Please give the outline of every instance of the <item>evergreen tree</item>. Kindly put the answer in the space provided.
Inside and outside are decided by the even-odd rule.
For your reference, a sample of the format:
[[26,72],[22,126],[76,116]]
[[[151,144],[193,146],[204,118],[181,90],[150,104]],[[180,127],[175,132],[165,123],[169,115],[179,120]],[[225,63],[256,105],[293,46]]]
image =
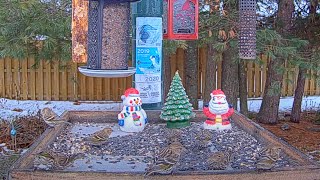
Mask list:
[[166,102],[163,108],[161,113],[160,118],[166,121],[167,121],[167,127],[170,128],[180,128],[185,127],[190,125],[190,119],[196,116],[194,112],[192,112],[193,108],[186,93],[180,78],[178,71],[177,70],[170,86],[170,89],[166,99]]
[[30,57],[34,57],[37,61],[42,59],[47,60],[71,60],[71,0],[48,0],[44,1],[38,0],[30,0],[26,1],[16,0],[0,0],[0,58],[9,57],[23,59]]

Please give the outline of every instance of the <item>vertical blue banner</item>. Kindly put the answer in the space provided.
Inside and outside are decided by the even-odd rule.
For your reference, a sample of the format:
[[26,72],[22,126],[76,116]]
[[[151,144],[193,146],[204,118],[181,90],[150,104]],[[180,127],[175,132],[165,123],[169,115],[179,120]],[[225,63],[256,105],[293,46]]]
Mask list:
[[161,83],[162,59],[162,17],[136,17],[136,56],[135,62],[136,62],[135,86],[140,92],[140,96],[144,103],[157,103],[162,101],[161,96],[162,92]]

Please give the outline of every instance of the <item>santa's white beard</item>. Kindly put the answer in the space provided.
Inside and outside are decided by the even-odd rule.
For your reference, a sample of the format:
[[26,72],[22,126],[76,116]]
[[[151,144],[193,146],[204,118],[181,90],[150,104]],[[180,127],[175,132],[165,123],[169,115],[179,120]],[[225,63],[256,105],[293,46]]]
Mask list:
[[229,109],[229,106],[227,102],[220,104],[216,104],[211,101],[209,103],[209,110],[211,113],[219,115],[227,113]]

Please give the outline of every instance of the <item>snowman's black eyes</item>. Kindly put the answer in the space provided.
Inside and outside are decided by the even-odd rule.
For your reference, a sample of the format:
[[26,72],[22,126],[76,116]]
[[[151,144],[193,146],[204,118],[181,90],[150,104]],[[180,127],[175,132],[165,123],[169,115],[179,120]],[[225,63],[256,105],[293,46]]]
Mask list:
[[137,99],[132,99],[135,101]]

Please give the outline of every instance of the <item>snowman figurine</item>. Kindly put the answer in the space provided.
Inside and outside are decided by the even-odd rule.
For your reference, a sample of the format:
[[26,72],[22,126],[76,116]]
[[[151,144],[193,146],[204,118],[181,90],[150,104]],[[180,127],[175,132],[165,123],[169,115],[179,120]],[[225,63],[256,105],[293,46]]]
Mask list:
[[231,129],[231,125],[230,122],[229,117],[233,114],[234,110],[232,106],[227,103],[226,97],[223,91],[219,89],[212,91],[211,95],[210,93],[211,99],[208,105],[205,105],[203,112],[207,117],[207,119],[204,123],[204,129],[222,130]]
[[125,91],[124,95],[120,96],[123,101],[123,107],[122,111],[118,114],[118,123],[120,127],[121,130],[125,132],[139,132],[143,130],[147,122],[147,117],[146,112],[142,109],[141,104],[142,106],[142,101],[140,97],[140,94],[138,90],[134,88],[130,88]]

